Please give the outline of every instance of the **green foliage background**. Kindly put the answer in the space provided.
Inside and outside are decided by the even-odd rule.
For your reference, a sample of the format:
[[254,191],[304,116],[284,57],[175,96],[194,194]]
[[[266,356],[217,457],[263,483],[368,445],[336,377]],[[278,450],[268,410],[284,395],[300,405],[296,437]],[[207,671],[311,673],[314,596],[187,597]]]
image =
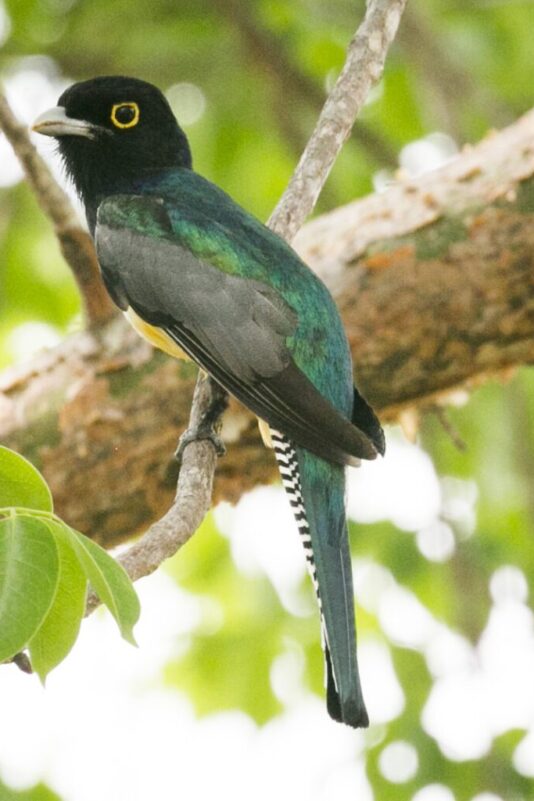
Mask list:
[[[199,122],[186,126],[197,168],[261,218],[266,218],[283,190],[318,113],[325,90],[341,67],[346,46],[364,6],[349,0],[200,0],[190,2],[119,0],[11,0],[5,4],[9,27],[0,56],[0,72],[8,81],[21,70],[33,69],[72,80],[108,73],[135,74],[166,88],[182,81],[197,85],[205,96],[206,108]],[[436,130],[451,134],[459,145],[481,138],[489,129],[510,123],[532,104],[532,3],[501,0],[411,0],[397,41],[390,55],[384,80],[361,115],[359,130],[346,145],[321,198],[318,213],[372,191],[372,176],[380,170],[394,171],[401,147]],[[389,568],[401,584],[411,589],[434,615],[475,644],[490,614],[489,577],[502,564],[518,565],[525,572],[532,593],[534,509],[532,498],[534,435],[531,411],[534,379],[527,370],[508,385],[488,385],[473,394],[468,404],[449,415],[469,448],[460,453],[434,417],[423,420],[421,439],[441,475],[475,479],[479,494],[476,534],[464,542],[459,535],[455,555],[444,564],[426,561],[411,538],[388,524],[351,527],[354,555],[372,557]],[[199,630],[183,660],[167,667],[166,680],[188,690],[200,713],[237,706],[263,723],[281,709],[269,686],[269,668],[286,635],[300,643],[307,655],[306,683],[321,693],[322,665],[315,619],[290,619],[267,579],[238,578],[225,541],[210,522],[174,563],[177,580],[190,591],[215,597],[225,610],[224,625],[214,633]],[[433,781],[442,781],[462,801],[485,789],[508,799],[533,798],[529,782],[514,769],[511,756],[522,732],[509,732],[498,739],[485,759],[463,763],[448,760],[421,727],[419,716],[433,682],[421,653],[389,643],[372,614],[359,612],[360,638],[372,634],[386,641],[407,697],[406,712],[387,726],[379,743],[369,743],[368,772],[377,799],[411,799],[417,787]],[[15,327],[30,320],[48,323],[63,333],[77,325],[78,295],[49,228],[27,187],[22,183],[0,190],[0,366],[13,360],[10,335]],[[413,743],[419,753],[419,770],[412,781],[392,786],[379,770],[378,757],[385,744],[400,739]],[[8,796],[0,783],[0,798],[52,799],[43,788]]]

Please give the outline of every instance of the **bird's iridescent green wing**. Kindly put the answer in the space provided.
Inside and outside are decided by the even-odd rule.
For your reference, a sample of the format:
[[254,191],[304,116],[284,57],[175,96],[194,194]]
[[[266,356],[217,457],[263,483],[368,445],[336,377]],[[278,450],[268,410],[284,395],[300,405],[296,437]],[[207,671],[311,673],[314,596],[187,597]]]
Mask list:
[[218,224],[214,235],[212,224],[204,231],[201,214],[189,214],[181,230],[171,219],[166,204],[155,196],[117,196],[107,199],[99,208],[96,235],[97,252],[108,287],[121,308],[132,307],[143,320],[162,329],[223,386],[269,424],[283,431],[298,444],[325,458],[338,463],[353,463],[359,458],[374,458],[377,452],[373,443],[326,399],[296,363],[290,346],[299,325],[299,314],[282,295],[278,288],[255,276],[266,276],[257,267],[248,278],[237,269],[245,258],[255,266],[260,259],[255,243],[247,250],[246,239]]

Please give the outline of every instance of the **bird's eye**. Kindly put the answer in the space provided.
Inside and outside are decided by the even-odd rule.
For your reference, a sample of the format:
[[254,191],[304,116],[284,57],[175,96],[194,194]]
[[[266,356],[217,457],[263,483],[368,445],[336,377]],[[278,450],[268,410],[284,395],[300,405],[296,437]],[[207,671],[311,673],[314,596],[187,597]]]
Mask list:
[[111,113],[111,120],[115,127],[123,129],[135,127],[139,121],[140,113],[138,104],[133,102],[114,104]]

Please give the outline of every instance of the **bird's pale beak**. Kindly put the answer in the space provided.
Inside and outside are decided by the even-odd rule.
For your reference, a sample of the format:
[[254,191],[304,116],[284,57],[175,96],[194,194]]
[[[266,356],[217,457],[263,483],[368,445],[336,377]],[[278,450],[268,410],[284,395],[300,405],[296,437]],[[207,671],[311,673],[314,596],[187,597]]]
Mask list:
[[32,126],[32,130],[41,134],[54,137],[71,136],[79,136],[94,139],[99,126],[96,126],[86,121],[68,117],[64,107],[59,106],[47,110],[37,117]]

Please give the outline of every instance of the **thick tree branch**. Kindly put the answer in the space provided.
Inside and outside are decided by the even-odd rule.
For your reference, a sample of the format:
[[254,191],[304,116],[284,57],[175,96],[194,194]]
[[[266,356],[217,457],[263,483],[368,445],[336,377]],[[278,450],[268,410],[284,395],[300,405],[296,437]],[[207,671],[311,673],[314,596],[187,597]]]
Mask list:
[[6,136],[23,167],[27,178],[43,210],[52,223],[64,257],[72,270],[81,294],[85,315],[89,325],[99,326],[108,321],[115,312],[113,305],[102,283],[92,241],[88,233],[82,228],[68,197],[55,180],[47,166],[31,142],[27,128],[16,119],[4,95],[0,93],[0,128]]
[[[452,393],[467,390],[494,376],[508,376],[518,365],[534,362],[534,110],[513,125],[467,150],[438,171],[394,186],[307,223],[294,242],[301,255],[324,279],[339,303],[351,344],[359,385],[387,421],[396,419],[403,410],[445,404]],[[172,499],[176,469],[170,455],[187,420],[195,369],[154,352],[120,320],[116,320],[97,337],[86,332],[69,338],[58,348],[0,376],[0,439],[40,465],[52,488],[58,513],[73,525],[108,546],[142,530],[165,511]],[[271,454],[262,447],[252,416],[233,401],[222,426],[229,453],[218,465],[214,497],[235,501],[244,491],[273,479],[276,471]]]

